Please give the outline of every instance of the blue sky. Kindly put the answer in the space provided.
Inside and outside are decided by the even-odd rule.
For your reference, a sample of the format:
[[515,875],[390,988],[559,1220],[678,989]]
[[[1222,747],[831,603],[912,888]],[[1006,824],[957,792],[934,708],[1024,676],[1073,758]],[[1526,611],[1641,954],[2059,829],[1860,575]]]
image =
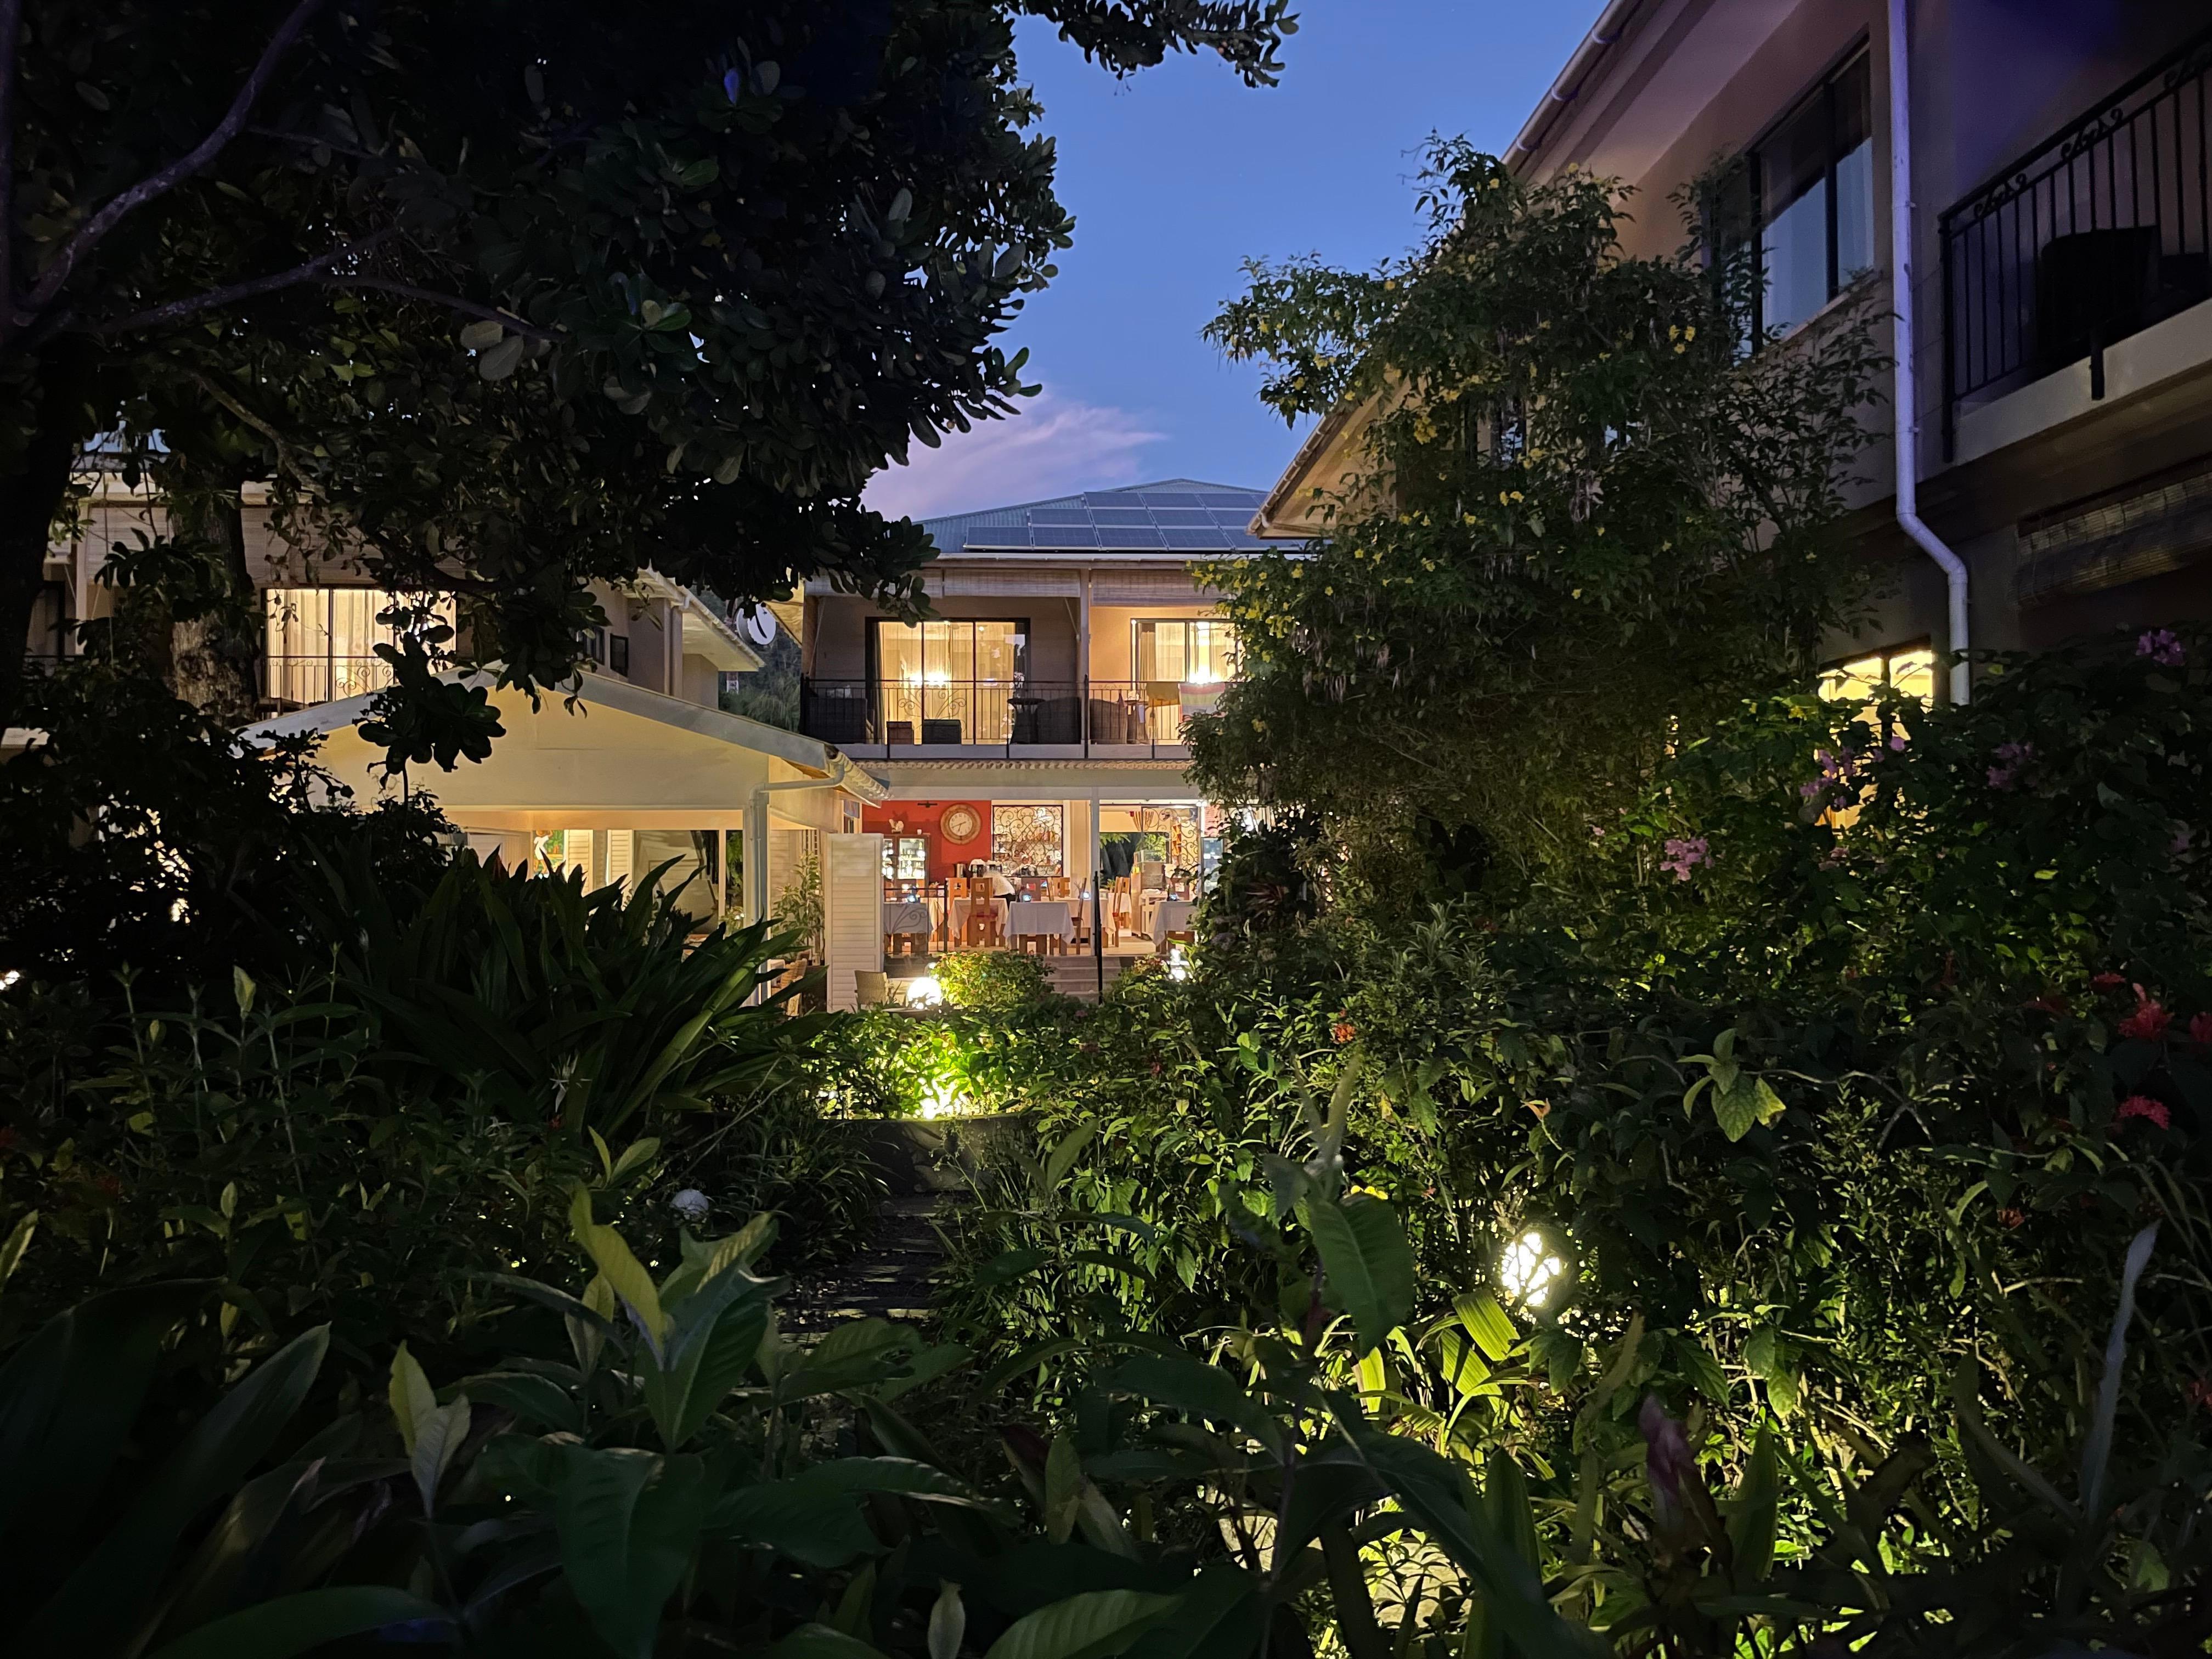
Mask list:
[[1057,261],[1060,275],[1018,319],[1007,343],[1031,349],[1028,377],[1045,388],[1018,418],[983,426],[878,477],[869,500],[886,511],[932,515],[1173,475],[1261,488],[1272,482],[1300,437],[1256,402],[1257,369],[1229,364],[1199,334],[1222,301],[1240,289],[1240,261],[1315,252],[1334,264],[1365,264],[1403,251],[1415,236],[1411,179],[1429,132],[1462,133],[1493,151],[1507,145],[1601,8],[1594,0],[1309,0],[1277,88],[1246,89],[1215,58],[1182,57],[1118,83],[1040,24],[1023,25],[1020,62],[1046,109],[1044,128],[1058,140],[1058,193],[1076,217],[1075,245]]

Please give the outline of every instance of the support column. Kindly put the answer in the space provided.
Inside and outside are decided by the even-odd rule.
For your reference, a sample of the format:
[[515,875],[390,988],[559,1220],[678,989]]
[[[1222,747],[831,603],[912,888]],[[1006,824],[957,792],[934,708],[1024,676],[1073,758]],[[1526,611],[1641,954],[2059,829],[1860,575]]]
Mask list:
[[1088,567],[1081,572],[1077,661],[1078,678],[1077,694],[1079,701],[1080,723],[1085,756],[1089,754],[1091,737],[1090,710],[1090,676],[1091,649],[1091,607],[1092,573]]

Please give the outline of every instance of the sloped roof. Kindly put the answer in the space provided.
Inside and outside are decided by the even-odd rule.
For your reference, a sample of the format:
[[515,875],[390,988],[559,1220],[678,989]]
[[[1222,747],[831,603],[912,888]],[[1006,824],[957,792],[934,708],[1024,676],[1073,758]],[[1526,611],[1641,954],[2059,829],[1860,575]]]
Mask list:
[[1016,550],[1201,554],[1266,550],[1273,544],[1250,536],[1248,527],[1265,497],[1262,490],[1176,477],[1112,490],[1098,490],[924,520],[923,526],[943,556],[967,550]]

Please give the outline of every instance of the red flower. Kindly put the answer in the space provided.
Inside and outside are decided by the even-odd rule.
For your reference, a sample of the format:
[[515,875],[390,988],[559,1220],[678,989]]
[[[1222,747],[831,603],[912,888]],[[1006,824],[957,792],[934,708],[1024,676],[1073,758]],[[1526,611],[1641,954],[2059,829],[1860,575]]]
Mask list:
[[2008,1229],[2015,1229],[2024,1224],[2027,1218],[2025,1212],[2015,1207],[2007,1206],[1997,1211],[1997,1218],[2002,1225]]
[[2212,1411],[2212,1382],[2201,1377],[2191,1381],[2185,1387],[2185,1395],[2191,1403]]
[[2125,975],[2109,971],[2095,975],[2091,981],[2094,987],[2100,988],[2112,988],[2126,982]]
[[2131,1118],[2145,1119],[2161,1129],[2171,1128],[2170,1109],[2162,1103],[2148,1096],[2135,1095],[2124,1101],[2118,1109],[2117,1119],[2123,1121]]
[[2192,1042],[2201,1046],[2212,1046],[2212,1011],[2195,1015],[2189,1023],[2188,1030],[2189,1038]]
[[2170,1023],[2170,1016],[2159,1001],[2146,995],[2137,988],[2138,1005],[2135,1012],[2119,1023],[2118,1029],[2121,1036],[2155,1042],[2163,1035]]
[[1340,1047],[1353,1041],[1357,1035],[1356,1027],[1347,1020],[1339,1019],[1331,1025],[1332,1040]]
[[1162,1062],[1156,1058],[1150,1060],[1150,1072],[1152,1076],[1158,1077],[1163,1074],[1164,1069]]

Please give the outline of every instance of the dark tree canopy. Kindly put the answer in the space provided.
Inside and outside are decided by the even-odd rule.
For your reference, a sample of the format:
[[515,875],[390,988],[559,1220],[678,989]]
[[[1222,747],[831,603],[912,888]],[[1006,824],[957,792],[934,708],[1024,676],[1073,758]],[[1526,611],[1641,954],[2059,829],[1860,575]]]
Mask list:
[[[921,441],[1012,410],[1023,365],[991,343],[1071,235],[1012,47],[1017,15],[1047,18],[1112,73],[1127,73],[1176,50],[1213,50],[1249,81],[1273,78],[1286,0],[740,0],[623,14],[578,0],[0,0],[4,267],[0,267],[0,626],[23,638],[47,532],[88,442],[120,433],[172,499],[206,502],[137,574],[183,591],[179,566],[213,562],[212,588],[237,590],[237,486],[265,480],[284,531],[303,546],[353,552],[388,587],[458,594],[477,651],[526,686],[565,676],[590,607],[584,585],[653,567],[733,599],[778,592],[813,574],[894,599],[914,593],[922,537],[859,505],[867,477]],[[0,660],[0,705],[13,702],[14,647]]]

